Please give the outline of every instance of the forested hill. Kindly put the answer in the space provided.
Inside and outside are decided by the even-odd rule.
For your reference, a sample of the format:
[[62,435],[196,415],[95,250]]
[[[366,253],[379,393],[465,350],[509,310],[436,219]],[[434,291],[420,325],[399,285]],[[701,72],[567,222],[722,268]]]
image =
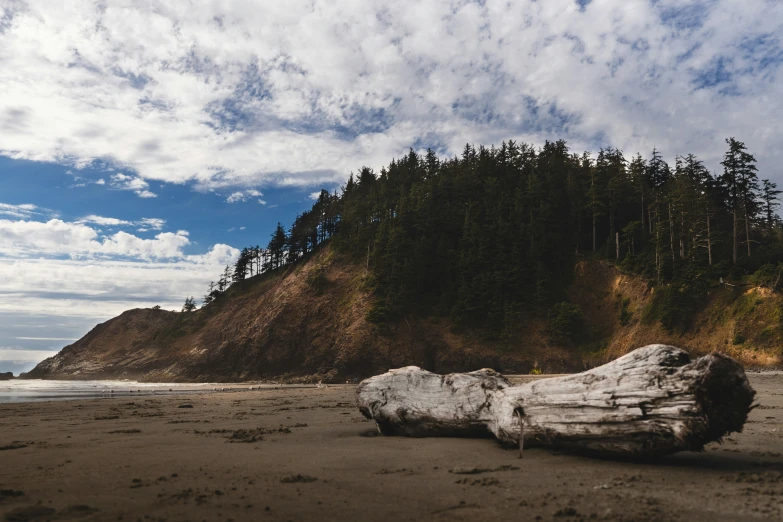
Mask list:
[[368,282],[376,298],[369,317],[376,323],[409,315],[446,317],[454,327],[478,328],[490,336],[512,336],[530,318],[564,310],[575,261],[582,259],[607,260],[656,284],[666,295],[660,318],[668,329],[686,330],[690,316],[701,306],[712,281],[739,281],[754,274],[761,285],[777,285],[783,253],[783,232],[777,212],[779,191],[771,181],[759,178],[754,159],[742,142],[729,138],[720,173],[712,174],[695,155],[680,156],[669,166],[655,149],[646,160],[640,154],[628,159],[617,149],[604,149],[593,155],[571,153],[564,141],[548,142],[540,149],[510,141],[493,148],[466,146],[461,157],[441,161],[431,149],[423,157],[412,152],[377,173],[366,167],[350,178],[340,195],[323,192],[311,210],[299,216],[287,232],[280,224],[266,249],[249,247],[204,299],[208,302],[234,281],[296,261],[332,235],[335,248],[363,261],[374,277]]
[[511,141],[494,148],[466,146],[460,157],[442,160],[431,150],[422,156],[412,152],[377,172],[363,167],[337,194],[323,191],[311,209],[298,217],[288,230],[280,224],[266,247],[248,247],[208,291],[201,308],[189,297],[181,315],[157,310],[129,312],[101,326],[32,372],[30,376],[108,375],[121,373],[149,379],[255,378],[286,373],[343,376],[365,375],[395,365],[418,364],[441,372],[490,366],[505,371],[580,369],[648,342],[670,342],[699,351],[726,350],[749,364],[779,365],[783,340],[783,305],[777,293],[783,260],[783,229],[776,213],[779,192],[771,181],[760,179],[754,159],[741,141],[728,139],[719,173],[711,173],[694,155],[678,156],[673,166],[664,162],[659,152],[627,158],[617,149],[604,149],[593,155],[571,153],[564,141],[548,142],[540,148]]

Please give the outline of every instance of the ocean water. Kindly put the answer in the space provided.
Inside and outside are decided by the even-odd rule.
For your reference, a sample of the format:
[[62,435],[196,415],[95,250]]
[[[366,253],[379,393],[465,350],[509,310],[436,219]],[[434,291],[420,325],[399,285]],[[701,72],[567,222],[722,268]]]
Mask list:
[[[10,381],[0,381],[0,403],[9,402],[22,402],[56,400],[91,399],[126,397],[141,397],[209,393],[213,392],[240,391],[251,389],[250,384],[200,383],[142,383],[131,381],[69,381],[47,380],[12,380]],[[298,388],[304,386],[290,385],[268,385],[252,385],[252,389]]]

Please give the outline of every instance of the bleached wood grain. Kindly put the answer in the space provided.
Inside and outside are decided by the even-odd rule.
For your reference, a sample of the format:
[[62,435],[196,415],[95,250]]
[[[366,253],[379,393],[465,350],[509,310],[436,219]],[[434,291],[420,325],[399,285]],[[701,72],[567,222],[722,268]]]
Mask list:
[[754,394],[740,364],[727,356],[714,354],[692,361],[687,353],[673,346],[651,345],[636,350],[610,363],[579,374],[537,380],[516,386],[489,368],[465,374],[436,375],[416,367],[405,367],[362,381],[357,392],[358,406],[365,416],[376,421],[379,431],[386,435],[431,436],[468,436],[493,435],[502,443],[519,444],[520,420],[524,423],[524,447],[541,445],[594,454],[640,456],[655,456],[683,450],[701,450],[706,443],[717,440],[728,433],[741,430],[749,412]]

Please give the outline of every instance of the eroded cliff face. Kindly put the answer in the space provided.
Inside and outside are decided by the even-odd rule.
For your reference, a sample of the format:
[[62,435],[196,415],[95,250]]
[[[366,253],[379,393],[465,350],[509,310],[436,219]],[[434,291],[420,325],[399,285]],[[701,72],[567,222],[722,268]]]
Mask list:
[[[736,304],[727,303],[724,289],[716,289],[715,295],[696,321],[693,331],[681,336],[644,321],[645,312],[654,302],[654,290],[637,277],[624,275],[602,263],[579,263],[569,298],[584,310],[590,341],[578,346],[562,346],[548,338],[545,321],[528,321],[511,340],[500,342],[450,330],[446,319],[405,317],[396,324],[376,325],[365,320],[373,298],[364,288],[365,268],[337,255],[328,246],[305,262],[277,273],[254,277],[234,285],[216,302],[190,314],[151,309],[134,309],[95,327],[87,335],[23,376],[27,378],[66,379],[128,379],[159,382],[260,380],[276,377],[308,380],[361,378],[411,364],[441,373],[490,367],[505,373],[527,373],[535,367],[548,373],[579,371],[614,358],[640,346],[656,342],[673,344],[699,354],[720,350],[754,366],[780,365],[779,333],[762,345],[753,336],[745,346],[733,344],[736,331],[759,331],[770,328],[778,316],[768,311],[781,309],[781,299],[777,294],[753,295],[754,311],[739,318],[730,314]],[[313,284],[315,271],[326,276],[320,292]],[[741,293],[733,299],[745,299]],[[622,319],[623,301],[627,301]]]
[[581,349],[586,365],[591,366],[604,363],[617,358],[636,348],[655,343],[676,345],[696,355],[705,355],[716,351],[729,355],[748,367],[758,369],[783,367],[783,296],[766,288],[722,285],[714,282],[701,306],[690,318],[689,327],[683,332],[666,330],[660,323],[661,292],[649,282],[635,275],[622,273],[612,266],[604,263],[584,261],[576,265],[574,282],[569,292],[569,299],[581,307],[593,341]]

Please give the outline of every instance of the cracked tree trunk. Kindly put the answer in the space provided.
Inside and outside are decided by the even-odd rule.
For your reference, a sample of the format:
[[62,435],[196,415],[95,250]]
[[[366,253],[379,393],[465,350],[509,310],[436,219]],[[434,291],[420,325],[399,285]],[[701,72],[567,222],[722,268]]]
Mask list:
[[638,349],[610,363],[579,374],[538,380],[515,386],[500,374],[488,369],[462,374],[438,375],[413,367],[400,368],[363,381],[356,392],[359,408],[366,417],[376,421],[379,430],[383,435],[432,436],[470,436],[493,435],[505,445],[524,443],[524,447],[545,446],[583,453],[612,456],[657,456],[684,450],[701,450],[705,444],[742,429],[755,394],[749,384],[741,365],[729,357],[717,353],[692,361],[686,352],[672,346],[651,345]]

